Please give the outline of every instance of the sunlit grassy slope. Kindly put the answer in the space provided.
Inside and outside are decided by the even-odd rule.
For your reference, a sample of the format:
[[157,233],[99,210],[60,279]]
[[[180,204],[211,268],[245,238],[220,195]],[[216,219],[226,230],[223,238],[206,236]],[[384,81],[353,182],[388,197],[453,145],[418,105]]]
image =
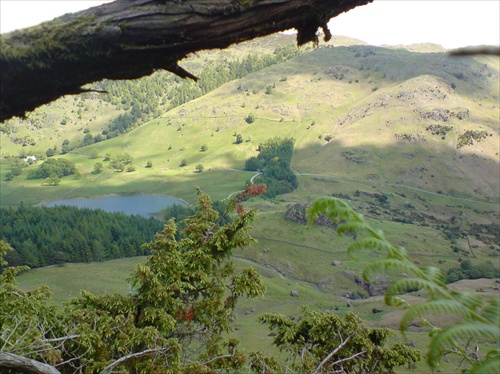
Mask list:
[[[327,45],[282,64],[273,66],[226,84],[213,92],[164,114],[120,137],[77,150],[81,153],[64,156],[76,162],[81,173],[81,179],[64,178],[58,187],[42,187],[39,181],[25,180],[28,169],[12,182],[2,182],[2,205],[15,205],[22,201],[31,204],[63,197],[135,192],[168,194],[195,203],[194,186],[199,185],[215,199],[223,199],[241,188],[255,174],[231,169],[242,169],[246,158],[257,153],[258,144],[272,137],[293,137],[297,143],[292,166],[299,175],[300,186],[294,193],[280,196],[272,201],[258,198],[245,203],[247,209],[253,207],[260,211],[252,232],[259,242],[247,249],[235,251],[237,266],[255,266],[265,278],[269,293],[263,299],[243,302],[238,310],[238,335],[244,338],[250,350],[271,342],[263,327],[256,322],[256,316],[269,311],[296,313],[299,306],[307,304],[320,309],[338,308],[340,313],[353,309],[372,323],[386,323],[388,314],[379,298],[358,299],[369,296],[364,288],[353,280],[370,261],[381,258],[381,254],[364,255],[357,261],[347,256],[346,249],[352,239],[338,237],[332,228],[303,226],[285,219],[285,213],[292,204],[306,203],[319,196],[335,194],[343,196],[376,227],[382,229],[393,243],[404,246],[413,260],[422,265],[436,265],[444,270],[459,266],[461,258],[469,258],[475,264],[490,260],[498,264],[498,244],[490,234],[470,235],[456,239],[447,238],[442,229],[453,222],[464,227],[473,224],[498,225],[499,209],[499,60],[484,58],[450,58],[435,46],[421,45],[410,48],[381,48],[351,44],[343,41],[344,47]],[[99,269],[96,274],[107,273],[106,267],[119,269],[114,280],[96,276],[59,291],[61,279],[80,271],[76,266],[38,270],[22,275],[19,280],[26,286],[49,282],[53,276],[59,301],[76,294],[81,287],[105,292],[129,291],[123,280],[136,260],[126,259],[104,264],[82,265],[82,269]],[[137,171],[118,173],[107,168],[98,176],[92,173],[94,162],[105,162],[88,158],[93,149],[100,155],[127,152],[134,157]],[[467,131],[485,131],[486,138],[458,148],[460,137]],[[452,126],[445,135],[433,135],[427,128],[432,125]],[[258,119],[249,125],[244,118],[251,113]],[[241,134],[245,142],[234,145],[235,134]],[[299,299],[289,296],[292,289],[299,290]],[[255,41],[253,48],[273,48]],[[202,173],[195,172],[196,165],[202,163],[205,169]],[[384,313],[372,314],[373,307],[384,309]],[[375,194],[388,196],[383,204]],[[145,168],[147,160],[153,163],[153,168]],[[2,179],[7,170],[2,163]],[[101,284],[93,284],[93,279],[101,279]],[[214,52],[206,58],[218,58]],[[188,165],[179,167],[184,159]]]

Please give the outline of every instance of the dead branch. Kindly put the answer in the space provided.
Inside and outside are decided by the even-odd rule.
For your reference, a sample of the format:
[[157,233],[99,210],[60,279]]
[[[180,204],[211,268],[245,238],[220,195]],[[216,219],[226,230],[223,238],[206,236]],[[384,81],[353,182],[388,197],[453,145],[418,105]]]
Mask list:
[[10,353],[0,352],[0,368],[4,368],[13,369],[17,372],[39,374],[61,374],[58,370],[51,366],[37,361],[32,359]]
[[105,367],[101,373],[102,374],[109,374],[113,368],[114,368],[125,361],[133,358],[140,357],[154,353],[165,353],[171,348],[151,348],[143,351],[129,354],[125,356],[121,357],[106,367]]
[[228,0],[197,0],[175,1],[153,0],[117,0],[117,1],[76,13],[63,16],[37,26],[0,35],[0,122],[15,116],[23,116],[27,112],[64,95],[85,92],[82,87],[86,84],[104,79],[133,79],[148,75],[159,69],[165,69],[182,77],[197,78],[178,66],[178,62],[190,53],[206,49],[226,48],[230,45],[292,28],[298,29],[297,40],[299,45],[312,41],[317,42],[317,29],[322,28],[326,39],[332,37],[326,25],[331,18],[358,6],[367,4],[374,0],[266,0],[254,1]]

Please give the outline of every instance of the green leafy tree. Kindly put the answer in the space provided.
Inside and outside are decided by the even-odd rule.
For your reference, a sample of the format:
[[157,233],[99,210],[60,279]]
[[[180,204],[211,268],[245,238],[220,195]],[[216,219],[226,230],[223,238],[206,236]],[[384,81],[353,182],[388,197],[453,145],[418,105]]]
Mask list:
[[61,182],[59,177],[55,174],[53,174],[43,180],[43,184],[51,186],[58,186],[60,183]]
[[10,171],[6,173],[5,176],[5,181],[10,181],[14,179],[15,175]]
[[179,165],[180,167],[184,167],[187,166],[187,162],[184,158],[183,161],[182,159]]
[[93,172],[94,174],[98,174],[102,173],[103,169],[103,164],[99,162],[94,164],[94,168]]
[[146,168],[152,168],[153,166],[153,165],[152,161],[147,161],[146,166]]
[[89,155],[90,159],[95,159],[99,157],[99,154],[97,150],[96,149],[92,149],[94,150],[91,150]]
[[253,113],[249,113],[245,119],[245,121],[249,124],[253,124],[251,123],[255,122],[256,118],[254,114]]
[[236,134],[235,139],[235,144],[239,144],[243,142],[243,138],[241,134]]
[[387,340],[395,331],[385,328],[371,328],[365,327],[362,320],[353,313],[348,313],[342,317],[332,312],[318,312],[305,308],[302,316],[295,320],[281,314],[266,314],[259,318],[261,322],[267,324],[275,334],[274,343],[281,350],[289,354],[280,372],[307,373],[390,373],[394,367],[416,362],[421,358],[420,353],[417,349],[398,343],[390,347],[386,346]]
[[201,152],[204,152],[208,150],[208,146],[205,144],[203,144],[200,149]]
[[[324,197],[315,201],[311,207],[309,217],[310,224],[317,218],[319,213],[326,215],[334,222],[341,222],[336,231],[341,235],[347,233],[356,235],[356,241],[348,247],[348,254],[354,257],[358,252],[375,251],[386,254],[386,258],[375,262],[366,267],[363,273],[363,279],[369,283],[374,273],[391,271],[395,274],[406,273],[408,277],[395,279],[386,291],[385,298],[386,305],[403,307],[406,311],[400,323],[400,331],[406,332],[415,319],[420,319],[423,325],[430,328],[431,341],[427,355],[427,361],[431,368],[437,368],[444,355],[453,353],[462,357],[470,366],[466,371],[472,373],[497,373],[500,366],[500,350],[498,346],[500,339],[500,301],[497,297],[490,299],[484,299],[475,294],[458,292],[449,289],[445,283],[446,277],[439,268],[419,266],[412,262],[404,248],[393,245],[387,240],[382,232],[371,227],[360,214],[354,212],[350,206],[342,200],[332,197]],[[472,358],[466,348],[472,341],[483,343],[492,342],[496,344],[485,356]],[[457,323],[439,327],[430,322],[427,316],[431,314],[458,315],[461,321]],[[400,296],[416,290],[424,290],[428,300],[418,305],[413,305]]]
[[28,175],[28,179],[43,179],[51,177],[52,175],[56,175],[59,178],[77,173],[77,171],[75,163],[69,160],[62,158],[55,159],[51,158],[45,161],[40,165],[38,169],[31,171]]
[[87,132],[84,136],[82,141],[80,145],[82,147],[90,145],[94,143],[94,139],[91,133],[89,132]]
[[64,154],[68,153],[70,150],[70,141],[67,139],[65,139],[62,144],[61,152]]
[[111,168],[117,171],[122,172],[125,168],[125,164],[118,159],[116,159],[112,161],[111,160],[110,167]]
[[195,168],[197,172],[201,173],[202,172],[204,171],[204,166],[201,164],[197,164]]
[[[223,371],[241,372],[244,359],[235,340],[226,340],[222,335],[232,330],[231,323],[238,298],[245,296],[252,297],[262,295],[265,289],[260,277],[252,267],[238,271],[230,260],[234,249],[248,246],[253,240],[248,233],[250,222],[255,218],[255,211],[240,212],[233,222],[220,226],[221,219],[207,195],[198,190],[199,210],[186,220],[186,226],[179,239],[175,237],[177,226],[172,218],[160,234],[156,235],[155,240],[144,246],[153,253],[144,264],[138,266],[130,279],[135,291],[130,295],[96,295],[83,290],[81,297],[72,301],[60,314],[48,300],[50,294],[45,287],[29,293],[21,292],[15,283],[14,274],[27,268],[6,268],[0,276],[0,327],[5,334],[0,334],[0,360],[7,351],[22,360],[55,365],[63,372],[84,372],[203,373],[217,373]],[[11,247],[0,241],[0,255],[5,254]],[[225,214],[234,212],[236,204],[233,200]],[[0,266],[6,265],[2,259]]]

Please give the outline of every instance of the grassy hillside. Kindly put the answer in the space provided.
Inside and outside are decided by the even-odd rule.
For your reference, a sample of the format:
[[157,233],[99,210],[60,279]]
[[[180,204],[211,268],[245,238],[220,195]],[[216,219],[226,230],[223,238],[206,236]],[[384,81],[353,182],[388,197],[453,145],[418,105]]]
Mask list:
[[[354,310],[373,323],[388,325],[397,317],[384,307],[380,297],[371,295],[357,277],[365,265],[381,255],[373,253],[356,262],[345,254],[350,238],[339,238],[333,229],[321,226],[306,227],[284,218],[289,208],[298,203],[306,204],[320,195],[339,195],[362,213],[394,243],[405,247],[414,261],[422,265],[436,265],[445,271],[458,267],[464,257],[479,265],[488,260],[498,263],[500,178],[499,159],[499,62],[492,58],[450,58],[436,46],[420,45],[401,48],[377,48],[338,38],[330,44],[228,83],[206,95],[160,115],[127,133],[63,156],[77,163],[81,178],[65,177],[58,187],[41,186],[41,180],[27,180],[25,175],[37,165],[30,166],[11,182],[3,182],[8,166],[1,162],[1,205],[14,206],[21,202],[35,204],[63,197],[100,195],[110,193],[146,193],[167,194],[195,203],[194,186],[200,186],[215,199],[223,199],[242,188],[255,173],[241,171],[246,158],[257,154],[258,144],[274,137],[293,137],[296,142],[292,165],[301,183],[296,191],[273,200],[254,199],[245,203],[246,208],[255,207],[260,212],[252,231],[259,243],[234,254],[238,266],[253,264],[265,278],[269,293],[261,300],[243,303],[239,308],[238,335],[244,337],[250,350],[270,341],[264,328],[255,322],[256,316],[270,310],[294,314],[300,305],[308,304],[320,309]],[[127,259],[122,262],[43,269],[21,275],[20,282],[26,286],[54,281],[58,302],[75,295],[81,287],[106,292],[129,292],[123,281],[138,259]],[[291,38],[283,36],[216,53],[211,52],[189,60],[195,70],[212,59],[244,55],[249,50],[266,51]],[[102,158],[108,153],[112,155],[127,153],[133,156],[136,172],[114,172]],[[65,289],[58,289],[60,280],[83,270],[100,275],[89,278],[72,276],[79,281]],[[97,101],[95,110],[107,109],[106,116],[116,115],[120,111]],[[96,115],[92,126],[101,127],[107,118]],[[95,162],[104,163],[104,173],[93,174]],[[109,280],[99,274],[109,274],[108,268],[118,270]],[[81,124],[58,125],[59,132]],[[65,99],[74,111],[79,100]],[[257,119],[249,124],[244,119],[252,113]],[[299,290],[299,299],[289,296],[292,289]],[[244,143],[235,144],[236,134],[241,134]],[[205,169],[201,174],[194,169],[201,163]],[[62,105],[53,118],[59,118],[64,110]],[[372,308],[384,309],[383,313],[372,314]],[[100,157],[90,158],[93,151]],[[153,168],[145,167],[149,160]]]

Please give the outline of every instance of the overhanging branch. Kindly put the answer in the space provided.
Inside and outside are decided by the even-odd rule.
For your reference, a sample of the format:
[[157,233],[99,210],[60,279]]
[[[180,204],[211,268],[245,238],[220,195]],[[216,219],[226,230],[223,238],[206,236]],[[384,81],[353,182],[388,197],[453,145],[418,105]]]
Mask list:
[[225,48],[233,44],[293,28],[298,30],[297,41],[299,45],[312,41],[317,43],[317,29],[322,28],[327,39],[332,36],[326,25],[331,18],[360,5],[364,5],[374,0],[190,0],[180,1],[150,0],[119,0],[77,13],[64,16],[37,26],[5,34],[0,36],[0,122],[15,116],[23,116],[27,112],[67,94],[81,93],[83,85],[104,79],[133,79],[148,75],[159,69],[165,69],[183,77],[196,78],[178,66],[178,62],[190,53],[206,49]]

